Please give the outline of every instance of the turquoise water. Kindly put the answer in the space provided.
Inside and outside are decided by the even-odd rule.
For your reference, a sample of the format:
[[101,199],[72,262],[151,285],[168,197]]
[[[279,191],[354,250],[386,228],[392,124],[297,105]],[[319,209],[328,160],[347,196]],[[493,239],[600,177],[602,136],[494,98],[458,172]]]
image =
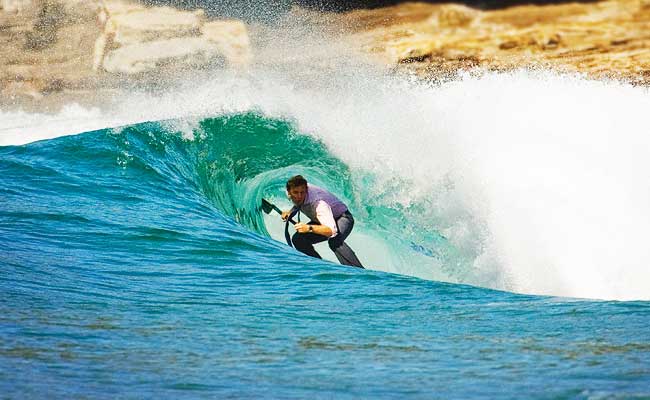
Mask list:
[[[650,301],[603,301],[527,295],[463,285],[472,268],[472,256],[447,238],[434,222],[412,229],[409,221],[425,216],[428,202],[403,206],[386,200],[376,189],[380,177],[339,160],[323,143],[297,129],[294,123],[254,112],[202,119],[193,128],[191,137],[175,129],[176,121],[152,122],[41,141],[21,146],[0,146],[0,392],[3,398],[469,398],[526,398],[553,399],[650,398]],[[299,172],[345,199],[357,218],[355,250],[372,269],[362,271],[303,256],[281,242],[282,224],[258,210],[262,196],[285,206],[282,188],[286,178]],[[425,261],[459,284],[408,277],[408,267]]]

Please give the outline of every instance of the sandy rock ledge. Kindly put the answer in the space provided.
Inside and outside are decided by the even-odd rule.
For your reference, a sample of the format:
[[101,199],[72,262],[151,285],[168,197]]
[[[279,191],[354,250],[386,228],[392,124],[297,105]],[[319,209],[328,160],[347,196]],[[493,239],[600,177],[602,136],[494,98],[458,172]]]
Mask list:
[[[609,0],[589,3],[569,3],[541,6],[520,6],[488,11],[483,11],[457,4],[406,3],[373,10],[358,10],[340,14],[295,9],[287,18],[304,22],[331,33],[321,38],[365,54],[389,70],[413,72],[425,79],[453,78],[460,71],[470,69],[505,71],[520,68],[538,67],[566,72],[579,72],[596,79],[607,78],[623,79],[638,85],[650,85],[650,0]],[[133,0],[0,0],[0,108],[54,109],[72,99],[81,103],[111,96],[111,92],[128,85],[164,85],[190,72],[226,69],[246,70],[253,62],[254,52],[250,36],[256,30],[237,20],[210,20],[202,10],[185,11],[167,7],[147,7]],[[296,58],[311,66],[322,61],[300,49],[300,37],[294,39],[299,44],[287,53],[274,54],[273,43],[278,40],[277,32],[266,30],[266,37],[255,37],[258,48],[257,62],[274,62],[291,64]]]
[[117,87],[127,80],[131,83],[139,81],[164,81],[183,71],[211,68],[228,68],[245,69],[252,60],[248,30],[243,22],[236,20],[210,20],[202,10],[182,11],[167,7],[149,7],[127,0],[0,0],[0,107],[47,108],[59,101],[55,98],[67,95],[91,98],[101,91]]
[[567,72],[581,72],[595,78],[611,77],[645,85],[650,84],[650,0],[612,0],[588,3],[571,3],[540,6],[520,6],[490,11],[482,11],[454,4],[405,3],[397,6],[374,10],[357,10],[338,17],[329,17],[348,30],[350,40],[383,63],[413,70],[424,76],[452,73],[458,70],[479,67],[491,70],[508,70],[525,67],[540,67]]

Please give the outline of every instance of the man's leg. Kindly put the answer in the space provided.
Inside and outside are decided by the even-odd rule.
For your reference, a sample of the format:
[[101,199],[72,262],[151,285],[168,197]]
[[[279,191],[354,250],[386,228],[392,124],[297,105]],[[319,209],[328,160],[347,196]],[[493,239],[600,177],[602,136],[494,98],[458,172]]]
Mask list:
[[339,217],[336,221],[338,232],[336,236],[328,241],[329,247],[335,254],[341,264],[360,268],[364,268],[352,249],[344,242],[351,232],[354,224],[354,219],[350,213],[346,213]]
[[309,256],[321,259],[322,258],[314,248],[313,244],[319,243],[327,240],[327,237],[313,233],[300,233],[296,232],[292,237],[292,242],[295,248],[299,251]]

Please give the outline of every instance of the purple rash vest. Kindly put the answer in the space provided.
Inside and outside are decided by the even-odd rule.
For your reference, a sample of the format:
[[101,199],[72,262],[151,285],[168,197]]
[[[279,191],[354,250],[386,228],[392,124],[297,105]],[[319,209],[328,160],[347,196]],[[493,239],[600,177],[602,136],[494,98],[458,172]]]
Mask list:
[[329,227],[333,233],[331,237],[338,235],[338,231],[335,220],[348,210],[347,206],[335,196],[326,190],[312,184],[308,184],[306,197],[302,205],[296,207],[313,221],[317,222],[322,225]]

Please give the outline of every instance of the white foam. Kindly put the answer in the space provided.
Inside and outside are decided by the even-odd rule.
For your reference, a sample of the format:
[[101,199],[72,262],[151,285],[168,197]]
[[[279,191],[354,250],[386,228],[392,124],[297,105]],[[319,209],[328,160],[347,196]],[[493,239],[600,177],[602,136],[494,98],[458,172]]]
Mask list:
[[103,118],[101,111],[97,108],[85,108],[75,103],[64,106],[58,114],[36,113],[29,113],[22,111],[6,112],[0,111],[0,146],[24,144],[39,140],[54,138],[59,136],[73,134],[102,128],[111,124]]
[[249,110],[252,106],[250,91],[239,89],[250,85],[248,81],[229,73],[220,73],[220,77],[204,85],[202,82],[192,81],[165,92],[125,91],[110,98],[106,103],[99,106],[87,107],[74,102],[64,105],[58,113],[30,113],[23,111],[0,111],[0,146],[27,144],[31,142],[106,128],[114,128],[137,123],[170,119],[182,119],[183,121],[170,122],[177,129],[181,130],[191,137],[191,125],[202,116],[237,112]]
[[[646,110],[650,109],[650,93],[646,89],[615,82],[594,82],[579,77],[520,71],[515,73],[473,76],[435,88],[382,89],[363,87],[333,96],[316,93],[317,101],[303,97],[292,106],[303,129],[321,138],[341,157],[352,165],[392,177],[407,178],[414,184],[395,193],[396,201],[405,204],[424,202],[433,206],[427,219],[416,223],[436,226],[474,261],[468,274],[461,273],[465,282],[516,292],[610,299],[650,299],[650,249],[643,234],[650,224],[650,139],[646,132]],[[429,276],[425,265],[416,275]]]

